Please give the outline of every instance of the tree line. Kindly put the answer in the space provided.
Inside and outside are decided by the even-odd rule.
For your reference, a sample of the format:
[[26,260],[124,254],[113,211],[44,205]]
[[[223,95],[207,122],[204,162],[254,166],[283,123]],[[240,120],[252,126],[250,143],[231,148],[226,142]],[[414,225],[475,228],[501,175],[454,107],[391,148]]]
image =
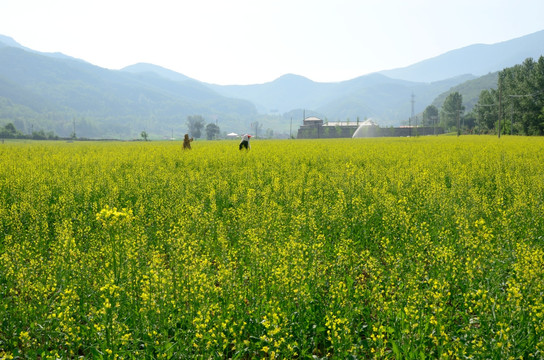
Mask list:
[[23,139],[46,140],[58,140],[60,137],[53,132],[51,131],[46,132],[43,130],[34,131],[30,134],[24,134],[20,131],[10,122],[2,127],[0,127],[0,139]]
[[220,129],[218,125],[211,122],[207,124],[203,116],[199,115],[193,115],[187,117],[186,125],[187,125],[189,135],[197,139],[202,137],[202,131],[205,127],[206,139],[209,140],[217,139],[220,134]]
[[487,89],[481,91],[477,102],[472,110],[466,114],[462,96],[459,92],[454,92],[448,95],[440,109],[433,105],[428,106],[423,113],[423,125],[443,127],[447,131],[455,131],[459,133],[480,133],[505,134],[528,135],[544,135],[544,59],[542,55],[537,62],[528,57],[523,63],[503,70],[499,72],[496,89]]
[[[188,134],[192,137],[197,139],[202,137],[202,130],[204,129],[206,136],[206,140],[212,140],[217,139],[220,135],[221,131],[219,126],[215,123],[211,122],[207,124],[203,116],[199,115],[193,115],[187,117],[186,125],[188,130]],[[253,121],[250,125],[255,137],[258,137],[262,132],[263,124],[258,121]],[[264,137],[273,137],[273,130],[268,128]]]

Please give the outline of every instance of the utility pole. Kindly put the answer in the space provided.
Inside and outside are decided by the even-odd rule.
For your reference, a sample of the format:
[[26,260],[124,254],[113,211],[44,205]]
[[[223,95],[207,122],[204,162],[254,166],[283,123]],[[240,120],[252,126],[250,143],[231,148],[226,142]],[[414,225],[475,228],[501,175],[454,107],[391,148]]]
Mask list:
[[290,134],[289,139],[293,138],[292,137],[292,116],[290,119]]
[[499,94],[499,105],[498,124],[498,138],[500,139],[501,126],[502,108],[502,96],[501,81],[500,72],[499,74],[498,80]]
[[513,107],[511,107],[511,126],[510,124],[511,130],[511,134],[510,134],[512,137],[513,133],[513,116],[514,110],[513,112]]
[[461,109],[458,109],[457,112],[457,137],[461,136],[460,135],[460,115]]
[[411,98],[411,116],[409,121],[410,137],[412,136],[412,132],[411,121],[414,116],[414,112],[415,96],[413,92],[412,91]]
[[429,117],[432,119],[433,123],[433,135],[436,135],[436,126],[437,116],[434,115]]

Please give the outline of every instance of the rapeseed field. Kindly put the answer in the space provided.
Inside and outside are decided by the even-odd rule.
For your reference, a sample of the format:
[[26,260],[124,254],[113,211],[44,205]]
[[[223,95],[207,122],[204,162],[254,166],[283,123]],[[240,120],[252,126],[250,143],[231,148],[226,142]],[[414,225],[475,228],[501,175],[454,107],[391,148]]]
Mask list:
[[251,150],[239,152],[237,141],[195,142],[191,151],[183,151],[179,142],[83,143],[42,142],[1,144],[0,150],[0,358],[37,359],[101,358],[106,359],[172,358],[231,359],[544,359],[544,138],[467,136],[393,139],[253,141]]

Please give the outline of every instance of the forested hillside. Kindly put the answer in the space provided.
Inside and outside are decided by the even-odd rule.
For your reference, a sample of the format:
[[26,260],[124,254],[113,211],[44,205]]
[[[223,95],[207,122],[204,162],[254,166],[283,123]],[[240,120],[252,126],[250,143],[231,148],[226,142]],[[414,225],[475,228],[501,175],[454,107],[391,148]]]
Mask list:
[[459,92],[463,98],[463,103],[468,110],[471,110],[478,101],[478,99],[482,90],[496,89],[497,87],[498,71],[472,80],[469,80],[453,87],[436,97],[431,104],[439,108],[443,105],[444,101],[448,95],[454,92]]
[[77,135],[88,137],[135,137],[144,129],[154,134],[170,135],[174,130],[177,134],[185,131],[185,122],[188,115],[200,114],[214,121],[219,117],[223,125],[235,124],[245,120],[249,121],[256,113],[255,107],[249,101],[228,98],[218,94],[206,86],[194,80],[172,81],[152,73],[132,73],[104,69],[79,60],[55,58],[13,47],[2,47],[0,54],[0,120],[11,121],[20,131],[29,132],[35,127],[53,131],[64,137],[71,134],[75,125]]
[[521,64],[504,69],[498,73],[497,88],[482,91],[477,103],[476,114],[484,127],[499,129],[501,133],[528,135],[544,135],[544,55],[539,58],[535,60],[528,58]]

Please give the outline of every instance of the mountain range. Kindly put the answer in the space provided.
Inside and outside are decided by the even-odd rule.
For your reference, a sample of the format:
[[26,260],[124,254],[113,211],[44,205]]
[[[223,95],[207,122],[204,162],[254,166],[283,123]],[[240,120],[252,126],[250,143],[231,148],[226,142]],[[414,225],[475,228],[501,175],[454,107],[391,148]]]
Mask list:
[[478,44],[455,50],[404,68],[383,71],[340,82],[322,83],[294,74],[287,74],[271,82],[252,85],[220,85],[204,83],[168,69],[151,64],[138,63],[119,70],[105,69],[60,53],[41,53],[25,47],[8,37],[0,35],[0,126],[11,121],[19,130],[27,133],[39,129],[53,131],[61,136],[69,136],[74,130],[77,136],[95,138],[135,138],[144,130],[154,137],[173,136],[178,138],[187,131],[186,120],[189,115],[202,115],[208,123],[217,123],[223,132],[239,132],[250,131],[250,124],[258,121],[264,129],[287,133],[292,125],[301,124],[303,114],[312,114],[330,121],[341,121],[371,118],[382,126],[395,126],[404,122],[410,117],[413,105],[415,113],[420,113],[430,104],[440,105],[449,91],[460,91],[464,96],[465,105],[469,111],[481,90],[496,87],[496,72],[519,63],[530,57],[536,59],[544,54],[544,30],[522,37],[491,45]]

